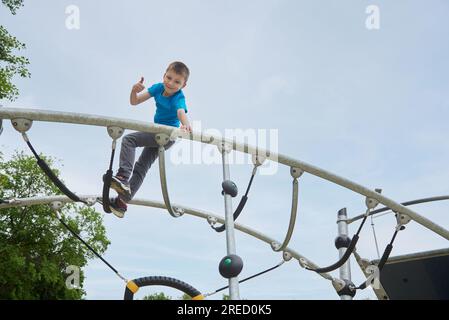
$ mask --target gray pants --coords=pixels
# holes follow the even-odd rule
[[[128,202],[134,197],[141,185],[145,177],[147,172],[151,166],[158,157],[158,152],[159,146],[155,140],[155,133],[138,132],[134,132],[123,137],[121,145],[120,160],[120,167],[117,173],[117,175],[121,176],[129,180],[131,192],[131,197],[128,199],[122,199]],[[142,152],[137,162],[134,165],[135,157],[136,147],[144,147]],[[176,142],[170,140],[165,146],[166,151]]]

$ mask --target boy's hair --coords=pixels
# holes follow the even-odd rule
[[[170,63],[166,71],[172,70],[177,74],[184,76],[185,80],[186,83],[189,77],[190,73],[190,72],[188,68],[184,63],[177,61]]]

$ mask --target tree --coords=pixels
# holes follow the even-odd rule
[[[26,48],[25,44],[21,43],[15,37],[11,36],[5,28],[0,25],[0,99],[5,99],[12,101],[16,99],[19,93],[18,89],[12,82],[13,76],[18,75],[23,78],[30,77],[30,73],[26,67],[29,63],[28,59],[22,56],[17,56],[13,54],[13,50],[22,50]],[[23,5],[23,0],[2,0],[2,3],[7,6],[13,15],[16,15],[16,10]]]
[[[22,6],[23,6],[23,0],[2,0],[2,3],[8,7],[13,15],[17,14],[16,13],[16,10]]]
[[[142,300],[172,300],[172,297],[167,295],[164,294],[166,293],[160,292],[158,293],[150,294],[145,296]]]
[[[55,217],[54,211],[47,205],[36,205],[34,206],[0,209],[0,299],[81,299],[85,293],[83,286],[84,277],[82,269],[94,255],[78,240],[73,237],[60,223]],[[49,180],[37,165],[34,157],[26,155],[22,152],[16,152],[10,161],[4,161],[0,153],[0,199],[6,199],[53,195],[61,193]],[[104,252],[109,244],[102,221],[102,215],[89,207],[82,207],[76,204],[67,204],[60,211],[60,217],[90,245],[100,254]],[[79,289],[72,289],[66,286],[67,276],[66,270],[67,266],[76,266],[80,269]],[[43,157],[49,165],[53,166],[53,160]],[[58,170],[53,169],[55,174],[59,174]]]
[[[172,300],[172,297],[167,295],[164,294],[166,293],[160,292],[159,293],[149,294],[151,295],[147,295],[141,300]],[[178,300],[192,300],[192,297],[185,293],[182,296],[178,297]],[[230,300],[230,296],[223,293],[222,300]]]

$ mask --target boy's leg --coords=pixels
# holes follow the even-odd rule
[[[127,203],[133,198],[142,184],[147,172],[154,162],[158,157],[158,148],[150,147],[144,147],[144,148],[139,158],[134,167],[133,173],[129,182],[130,182],[131,194],[130,198],[124,199]]]
[[[134,132],[123,137],[121,145],[120,160],[120,166],[117,175],[129,180],[133,170],[135,158],[135,152],[137,147],[150,147],[157,148],[158,146],[154,138],[155,135],[152,133],[138,132]]]
[[[130,163],[133,163],[135,158],[135,147],[145,147],[136,163],[132,172],[132,176],[129,181],[130,185],[131,193],[130,197],[123,197],[126,202],[129,202],[137,192],[141,185],[145,177],[147,172],[151,166],[158,157],[158,150],[159,146],[155,140],[155,134],[151,133],[138,132],[125,136],[122,142],[122,148],[120,158],[120,168],[117,174],[122,176],[128,180]],[[169,141],[165,147],[166,150],[170,148],[174,143],[174,141]]]

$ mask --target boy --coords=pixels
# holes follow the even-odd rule
[[[112,212],[118,217],[123,218],[127,208],[127,204],[134,196],[140,187],[147,172],[158,156],[158,151],[159,145],[155,142],[155,133],[139,132],[135,132],[125,136],[122,140],[120,158],[120,167],[117,172],[116,176],[112,177],[111,186],[120,195],[111,201],[110,207]],[[169,65],[163,77],[163,82],[155,84],[142,93],[141,92],[145,89],[143,76],[132,88],[130,98],[131,105],[137,105],[154,96],[156,104],[156,110],[154,118],[154,122],[160,124],[177,127],[181,124],[181,129],[190,132],[192,130],[186,115],[187,111],[184,94],[181,89],[185,88],[190,73],[188,68],[184,63],[175,61]],[[136,147],[144,147],[144,148],[138,160],[134,165]],[[165,147],[166,150],[173,145],[175,141],[169,141]]]

